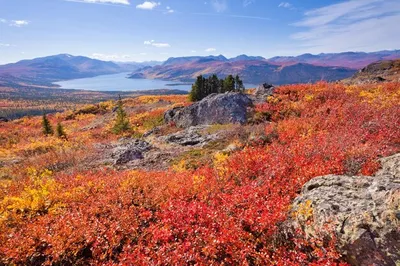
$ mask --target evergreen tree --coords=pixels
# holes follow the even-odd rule
[[[56,131],[57,137],[64,139],[67,139],[67,136],[61,123],[57,123]]]
[[[198,100],[199,96],[199,90],[196,84],[197,83],[193,84],[192,83],[192,88],[189,94],[189,100],[192,102],[194,102]]]
[[[43,134],[47,136],[47,135],[51,135],[53,134],[53,130],[51,125],[46,115],[47,114],[43,114],[42,123],[42,130]]]
[[[117,108],[116,113],[117,111],[117,116],[115,122],[115,123],[112,129],[112,132],[116,134],[120,134],[129,130],[130,130],[129,120],[126,113],[123,108],[123,104],[121,98],[120,96],[117,104]]]
[[[238,92],[244,92],[245,88],[243,84],[243,82],[239,77],[237,74],[235,77],[235,91]]]
[[[201,75],[199,76],[198,76],[195,82],[192,86],[192,89],[189,95],[189,99],[194,102],[202,99],[207,96],[204,86],[205,84],[205,80],[203,76]]]
[[[231,75],[229,75],[225,78],[224,83],[223,92],[227,92],[234,91],[235,89],[235,80],[233,76]]]
[[[220,85],[220,81],[217,76],[218,75],[214,74],[208,78],[211,80],[209,81],[211,85],[211,93],[219,93],[221,90]]]

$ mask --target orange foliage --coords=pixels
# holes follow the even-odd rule
[[[400,118],[399,83],[380,85],[378,98],[368,96],[378,92],[371,86],[347,86],[340,84],[319,83],[314,85],[293,85],[280,87],[267,103],[257,106],[257,111],[269,113],[272,121],[266,125],[267,144],[249,147],[228,157],[218,154],[214,157],[214,166],[204,166],[192,171],[183,169],[157,172],[131,171],[117,172],[100,169],[95,171],[70,174],[58,174],[48,177],[43,185],[32,183],[32,176],[0,184],[0,264],[66,264],[205,265],[215,264],[236,265],[341,265],[341,259],[334,247],[334,239],[327,245],[317,239],[305,240],[300,231],[294,239],[284,239],[280,234],[280,224],[285,220],[290,204],[303,184],[314,177],[327,174],[372,174],[378,169],[377,158],[398,152],[400,148]],[[29,209],[29,213],[10,208],[9,199],[13,198],[17,202],[26,202],[31,190],[42,202],[51,199],[52,205],[41,204],[39,211]],[[146,113],[146,117],[158,116],[160,111],[155,110]],[[15,142],[23,142],[21,134]],[[32,124],[33,129],[38,130],[38,125]],[[140,100],[151,101],[155,100],[146,98]]]

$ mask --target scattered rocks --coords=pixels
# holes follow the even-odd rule
[[[113,149],[112,156],[115,160],[115,165],[118,165],[125,164],[131,161],[136,160],[143,159],[143,153],[148,151],[151,149],[151,145],[147,142],[142,140],[136,139],[123,139],[119,140],[119,145],[118,145]]]
[[[196,127],[190,127],[182,131],[162,137],[162,140],[168,143],[172,143],[177,144],[183,146],[192,146],[206,143],[207,142],[214,140],[218,138],[216,134],[201,134],[201,130],[202,131],[208,127],[202,126],[198,126]]]
[[[158,127],[154,127],[154,128],[144,133],[143,136],[145,138],[158,133],[160,132],[160,129]]]
[[[267,97],[272,95],[274,93],[275,89],[275,87],[271,84],[266,83],[259,85],[255,90],[254,95],[251,96],[252,101],[255,103],[261,103],[266,101]]]
[[[239,123],[243,124],[247,122],[247,109],[252,106],[252,101],[247,95],[240,93],[229,92],[222,94],[211,94],[202,100],[187,107],[178,107],[167,111],[164,116],[165,123],[175,123],[176,126],[186,128],[191,126],[204,125],[218,124]]]
[[[346,257],[347,261],[353,265],[397,265],[400,261],[400,154],[398,154],[381,160],[383,168],[374,176],[345,176],[331,175],[315,178],[304,185],[300,196],[296,198],[293,204],[291,219],[290,223],[295,227],[302,227],[305,231],[307,236],[314,236],[318,233],[327,232],[325,225],[329,225],[336,235],[339,249]]]

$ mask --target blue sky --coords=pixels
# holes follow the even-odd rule
[[[257,55],[267,57],[308,53],[355,51],[373,51],[400,48],[400,0],[348,0],[344,1],[312,0],[223,0],[158,0],[154,1],[130,0],[0,0],[0,64],[14,62],[22,59],[64,53],[87,56],[105,60],[130,61],[164,60],[171,57],[197,55],[222,54],[230,58],[240,54]]]

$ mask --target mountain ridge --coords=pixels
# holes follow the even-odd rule
[[[270,82],[278,85],[291,83],[314,82],[320,80],[334,81],[349,78],[359,69],[377,61],[400,58],[400,50],[386,50],[369,53],[363,52],[323,53],[317,55],[309,54],[304,54],[297,56],[278,56],[267,59],[260,56],[251,56],[244,54],[229,58],[222,55],[175,57],[170,57],[166,61],[130,62],[124,62],[104,61],[83,56],[76,56],[69,54],[61,54],[30,59],[21,60],[15,63],[0,65],[0,86],[17,86],[21,84],[28,84],[52,86],[52,82],[64,80],[91,77],[101,75],[130,72],[132,78],[166,79],[173,81],[193,81],[197,75],[217,74],[224,76],[231,74],[240,74],[247,83],[259,83]]]

